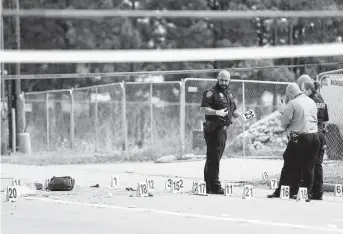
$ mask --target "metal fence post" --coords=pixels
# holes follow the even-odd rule
[[[51,150],[50,149],[50,133],[49,135],[50,129],[49,112],[49,92],[46,92],[45,102],[46,106],[45,104],[46,110],[46,137],[47,151]]]
[[[74,118],[74,94],[73,89],[74,88],[70,89],[71,106],[70,115],[70,148],[73,149],[74,143],[74,133],[75,129]]]
[[[185,87],[185,81],[183,78],[180,83],[180,138],[181,148],[180,157],[182,158],[184,157],[185,147],[185,106],[186,102]]]
[[[153,120],[154,122],[153,113],[153,99],[152,101],[153,95],[153,85],[151,82],[150,87],[150,98],[149,96],[150,104],[150,128],[151,134],[150,132],[151,136],[150,135],[151,139],[151,149],[153,146],[154,139],[153,128]]]
[[[246,82],[242,81],[242,114],[244,114],[246,106],[245,108],[245,83]],[[243,140],[242,144],[243,148],[243,154],[244,158],[246,156],[245,147],[245,125],[243,122],[242,126],[243,132]]]
[[[98,140],[98,99],[97,101],[98,97],[98,89],[96,86],[95,91],[95,103],[94,107],[95,105],[94,118],[95,134],[95,142],[94,144],[95,148],[95,152],[97,152],[98,148],[97,142]]]
[[[127,125],[126,112],[127,114],[126,105],[126,94],[125,81],[122,81],[122,99],[122,118],[123,124],[124,142],[124,149],[125,151],[128,150],[128,140],[127,129]]]

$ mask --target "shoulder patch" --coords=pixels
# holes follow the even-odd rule
[[[207,98],[209,98],[213,96],[213,93],[210,89],[208,92],[207,90],[206,97]]]

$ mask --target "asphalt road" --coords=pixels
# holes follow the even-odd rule
[[[1,211],[1,233],[8,234],[25,234],[46,233],[52,234],[99,233],[133,233],[147,233],[151,234],[166,233],[174,234],[185,233],[194,233],[203,234],[211,232],[217,233],[288,233],[314,234],[327,233],[343,233],[343,217],[342,212],[343,200],[304,203],[293,200],[266,199],[261,196],[248,200],[244,200],[237,196],[229,197],[214,195],[206,197],[184,194],[157,194],[153,197],[137,197],[131,198],[123,194],[112,196],[106,200],[86,202],[71,197],[48,198],[42,197],[22,198],[16,203],[2,203]]]
[[[309,203],[292,200],[269,199],[265,196],[273,191],[265,187],[254,187],[254,197],[247,200],[241,198],[243,186],[235,186],[232,198],[219,195],[199,196],[189,194],[194,179],[199,180],[202,176],[201,169],[203,162],[197,163],[190,163],[164,164],[163,165],[141,164],[82,166],[31,167],[1,164],[2,177],[11,177],[20,178],[27,181],[37,180],[43,182],[44,178],[54,175],[71,175],[76,177],[76,186],[74,190],[69,192],[50,192],[34,191],[30,197],[20,197],[16,203],[4,202],[4,193],[1,194],[1,233],[8,234],[67,233],[94,233],[98,234],[115,233],[126,234],[135,233],[147,233],[151,234],[170,233],[175,234],[182,233],[207,234],[211,231],[218,233],[239,233],[290,234],[294,233],[309,234],[343,233],[343,197],[335,197],[326,193],[323,201],[313,201]],[[235,161],[224,161],[226,171],[222,170],[222,178],[229,181],[233,178],[247,180],[261,177],[261,171],[277,171],[279,162],[274,162],[270,164],[266,161],[253,162],[240,164]],[[137,183],[147,178],[154,178],[156,189],[151,197],[136,197],[134,192],[125,191],[126,186],[135,188]],[[184,192],[176,194],[165,192],[164,187],[166,179],[179,175],[184,181]],[[120,187],[117,191],[109,187],[111,174],[119,175]],[[101,188],[92,188],[88,186],[99,182]],[[2,179],[2,187],[7,184],[10,180]],[[128,169],[133,170],[129,173],[124,173]],[[253,171],[254,165],[257,170]]]

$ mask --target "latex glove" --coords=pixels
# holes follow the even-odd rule
[[[218,110],[216,111],[216,115],[219,116],[223,117],[227,115],[228,113],[228,112],[227,108],[223,108],[225,109]]]

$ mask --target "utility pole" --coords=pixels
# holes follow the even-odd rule
[[[21,82],[19,78],[15,80],[8,81],[8,106],[9,140],[9,146],[12,150],[12,152],[16,152],[18,144],[19,139],[19,135],[18,133],[22,131],[21,120],[22,120],[20,108],[22,106],[20,97],[21,89]],[[20,23],[19,8],[20,10],[19,0],[9,0],[10,9],[14,9],[14,3],[16,9],[18,13],[16,17],[11,17],[11,35],[15,34],[15,38],[16,38],[15,42],[11,41],[11,46],[12,50],[14,47],[18,50],[20,50]],[[12,65],[10,71],[12,74],[14,73],[19,76],[21,68],[20,63],[16,63],[15,70]],[[12,121],[13,118],[12,113],[12,109],[15,109],[15,122]],[[12,132],[13,127],[15,127],[16,132]],[[16,21],[14,25],[14,20]],[[15,136],[12,135],[15,134]]]
[[[8,148],[2,143],[5,142],[2,138],[5,134],[2,133],[5,132],[3,128],[3,123],[5,123],[3,114],[4,114],[3,110],[4,104],[4,85],[3,76],[5,72],[4,68],[4,64],[2,60],[0,60],[0,110],[1,108],[0,115],[0,155],[2,155],[5,150],[5,149],[2,148],[4,147]],[[0,1],[0,50],[2,51],[4,47],[3,44],[4,39],[3,20],[2,12],[3,8],[3,4],[1,0]]]
[[[23,121],[25,117],[23,114],[25,112],[22,112],[23,106],[23,99],[21,96],[21,81],[18,77],[15,81],[15,91],[16,121],[16,142],[18,147],[19,143],[19,133],[24,131],[25,126],[21,126],[23,125]],[[20,5],[19,0],[15,0],[16,4],[16,9],[17,13],[16,18],[16,46],[17,50],[21,50],[21,41],[20,20],[20,15],[19,17]],[[20,77],[21,71],[21,65],[18,61],[18,63],[16,63],[16,75]]]
[[[0,39],[0,50],[4,50],[4,23],[2,14],[3,8],[3,4],[1,0],[0,1],[0,15],[1,13],[0,22],[0,34],[1,32]],[[5,75],[5,70],[4,63],[1,59],[0,64],[1,80],[0,97],[3,102],[5,95],[5,82],[3,79],[3,75]]]

